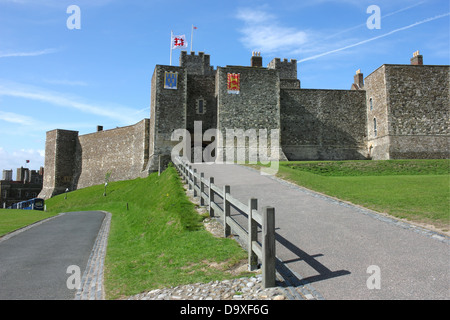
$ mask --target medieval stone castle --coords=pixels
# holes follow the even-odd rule
[[[269,131],[278,130],[280,139],[279,157],[283,160],[341,160],[374,159],[449,158],[449,66],[424,65],[422,56],[416,51],[408,65],[384,64],[366,77],[358,70],[350,90],[332,90],[302,89],[297,72],[297,61],[275,58],[265,68],[260,53],[253,53],[250,66],[240,66],[212,67],[208,54],[181,51],[179,66],[156,65],[151,82],[151,116],[134,125],[108,130],[98,126],[96,133],[79,135],[77,131],[55,130],[47,132],[43,189],[39,196],[47,199],[66,190],[73,190],[105,182],[106,173],[111,172],[111,181],[144,177],[160,168],[161,163],[170,159],[171,150],[180,142],[170,139],[174,130],[182,128],[194,134],[194,123],[201,121],[203,134],[207,129],[216,129],[220,132],[230,129],[263,129]],[[217,141],[218,151],[223,145],[223,141]]]

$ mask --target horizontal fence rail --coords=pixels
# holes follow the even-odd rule
[[[187,160],[176,157],[174,160],[174,164],[183,180],[188,186],[188,190],[193,191],[194,197],[200,198],[200,205],[207,207],[210,217],[218,217],[223,225],[224,229],[224,237],[228,237],[232,234],[236,234],[246,244],[248,253],[248,266],[250,271],[256,270],[258,265],[258,261],[261,261],[262,271],[262,283],[264,288],[275,287],[276,275],[275,265],[276,261],[275,244],[275,209],[272,207],[264,207],[261,215],[258,211],[258,200],[254,198],[249,199],[246,205],[231,195],[229,184],[221,188],[214,184],[214,176],[207,179],[204,177],[204,173],[198,173]],[[247,230],[244,228],[231,217],[231,209],[232,207],[239,212],[248,216],[248,223]],[[258,226],[262,230],[260,244],[258,241]],[[218,196],[222,201],[222,207],[218,205]]]

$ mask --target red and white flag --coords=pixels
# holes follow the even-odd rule
[[[172,39],[172,49],[185,48],[189,47],[188,46],[187,42],[185,38],[185,35],[179,35],[177,36],[173,36]]]

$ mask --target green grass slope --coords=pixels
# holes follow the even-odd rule
[[[205,282],[234,277],[226,270],[247,257],[246,253],[234,240],[214,238],[201,224],[203,218],[195,210],[194,206],[187,197],[176,170],[170,166],[161,176],[153,174],[146,178],[108,183],[107,196],[103,196],[104,185],[95,186],[68,193],[66,199],[61,195],[45,201],[50,212],[102,210],[112,212],[112,218],[105,265],[105,287],[107,298],[112,299],[133,295],[143,291],[157,288],[197,282]],[[220,266],[213,269],[211,265]]]
[[[403,218],[414,222],[430,224],[444,231],[448,231],[450,223],[450,187],[449,160],[389,160],[387,161],[344,161],[322,162],[280,162],[278,176],[302,186],[380,212],[387,213],[398,218]]]

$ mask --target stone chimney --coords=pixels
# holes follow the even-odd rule
[[[411,61],[411,65],[423,65],[423,56],[419,54],[421,53],[418,51],[417,51],[413,53],[413,57],[409,60]]]
[[[356,75],[354,77],[354,83],[357,89],[363,89],[364,87],[364,78],[363,74],[359,68],[356,72]]]
[[[259,52],[254,52],[256,51],[252,52],[251,63],[251,67],[262,67],[262,60],[261,53]]]

